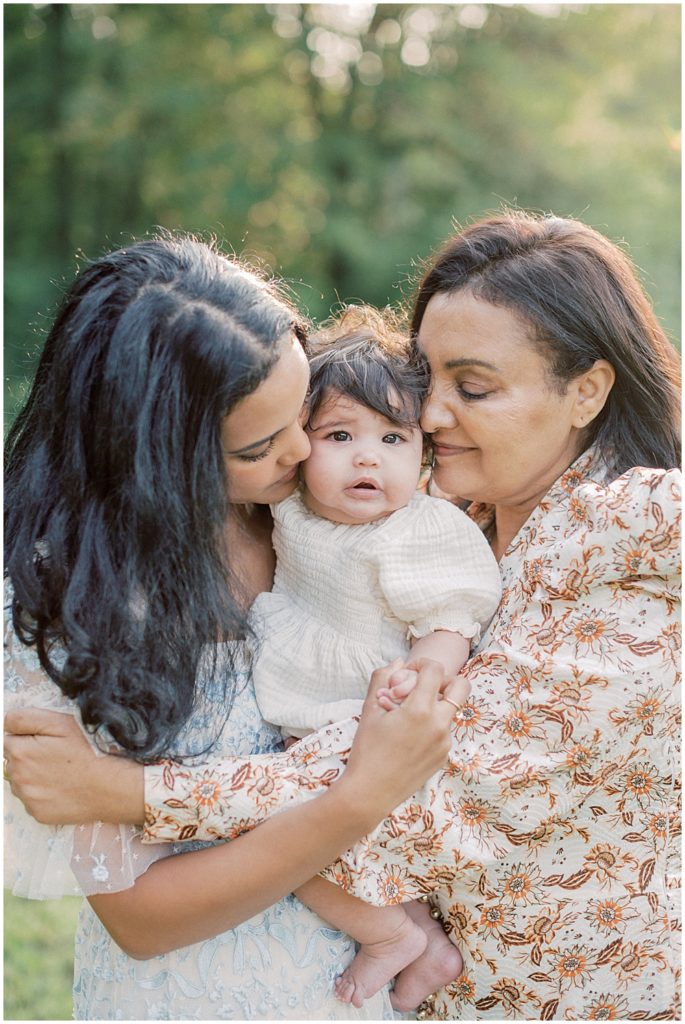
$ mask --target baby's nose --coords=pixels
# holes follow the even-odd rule
[[[377,450],[373,447],[367,446],[358,450],[355,455],[355,464],[360,465],[379,465],[379,455]]]

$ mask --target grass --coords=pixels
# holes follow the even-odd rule
[[[70,897],[57,901],[38,901],[19,899],[6,892],[4,899],[4,1020],[71,1020],[74,934],[81,899]]]

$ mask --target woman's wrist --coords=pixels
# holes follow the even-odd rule
[[[96,803],[94,807],[94,817],[109,822],[126,824],[143,825],[145,819],[144,766],[123,756],[113,756],[99,759],[96,763],[98,774]]]
[[[353,773],[346,770],[329,788],[324,796],[334,808],[337,818],[345,824],[357,839],[371,832],[392,810],[393,806],[386,806],[387,801],[382,801],[371,785],[358,783]]]

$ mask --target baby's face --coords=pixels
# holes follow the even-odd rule
[[[422,434],[418,426],[412,428],[397,425],[380,414],[339,393],[331,392],[324,400],[307,428],[311,445],[311,454],[301,467],[305,503],[310,510],[327,519],[343,524],[359,524],[371,522],[386,516],[407,504],[414,493],[419,479],[423,448]]]

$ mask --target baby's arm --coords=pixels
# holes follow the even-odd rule
[[[425,658],[436,661],[442,665],[447,676],[453,676],[459,672],[467,660],[470,649],[470,640],[458,633],[442,629],[435,631],[415,640],[412,645],[411,656],[412,661]],[[393,676],[389,684],[393,687]],[[417,677],[414,672],[414,684]]]
[[[470,649],[470,641],[459,633],[446,630],[437,630],[414,641],[411,652],[411,661],[426,658],[437,662],[442,665],[447,676],[452,677],[459,672],[467,660]],[[386,710],[390,710],[403,700],[416,685],[417,673],[411,668],[405,667],[396,670],[391,676],[387,687],[378,691],[377,696],[380,705]]]
[[[483,534],[475,523],[447,501],[417,495],[415,508],[408,507],[389,519],[397,528],[388,530],[385,544],[378,547],[379,586],[387,605],[395,619],[407,626],[410,636],[417,637],[408,660],[408,670],[418,657],[436,660],[450,675],[459,674],[468,656],[470,648],[479,642],[482,630],[487,627],[497,607],[501,594],[501,580],[497,563]],[[410,692],[415,677],[405,670],[405,675],[395,674],[390,687],[394,692],[384,694],[383,709],[390,710]]]

